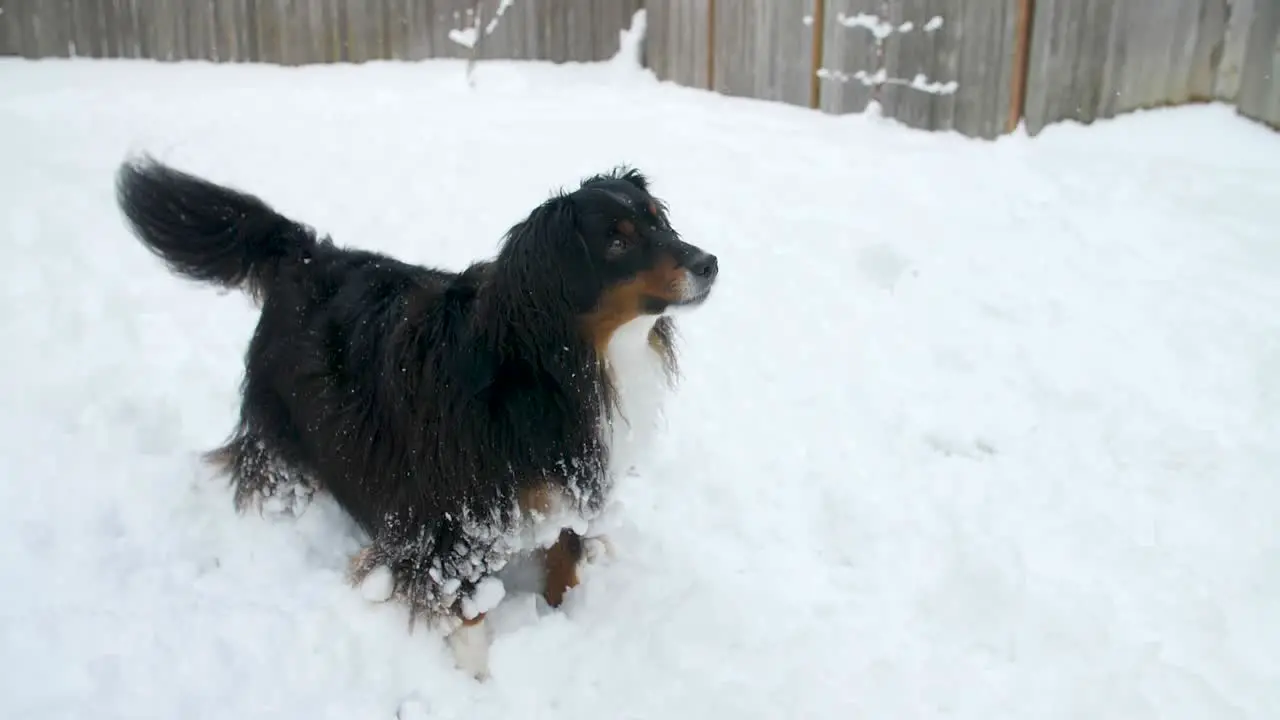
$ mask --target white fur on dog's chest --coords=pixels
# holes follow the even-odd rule
[[[651,442],[661,415],[663,397],[667,390],[667,380],[662,358],[650,343],[650,333],[660,316],[641,316],[616,330],[607,346],[606,357],[607,368],[613,384],[615,403],[606,413],[604,438],[609,452],[609,474],[615,478],[625,475],[639,463]]]
[[[615,331],[607,348],[605,361],[612,384],[614,403],[603,412],[601,434],[608,453],[604,479],[599,488],[607,495],[597,499],[598,512],[587,516],[579,515],[567,498],[557,500],[543,513],[520,529],[520,539],[512,546],[523,550],[536,547],[548,547],[556,541],[562,528],[569,528],[585,538],[607,533],[611,522],[612,497],[618,482],[641,464],[658,427],[664,394],[670,389],[662,356],[651,346],[649,336],[659,316],[642,316]]]

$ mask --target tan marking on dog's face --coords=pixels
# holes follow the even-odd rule
[[[604,292],[596,309],[585,318],[586,334],[597,351],[603,353],[615,331],[644,313],[646,299],[655,299],[674,304],[682,300],[687,271],[680,267],[671,256],[664,254],[654,267],[642,271],[628,280],[608,288]]]

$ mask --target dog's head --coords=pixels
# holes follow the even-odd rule
[[[708,298],[718,275],[718,258],[701,248],[683,241],[668,219],[664,203],[649,192],[647,179],[637,170],[622,169],[588,178],[574,191],[556,196],[542,205],[511,232],[499,260],[510,269],[529,303],[567,302],[570,312],[593,323],[596,335],[606,334],[640,316],[659,316],[673,309],[697,307]]]
[[[597,300],[593,309],[632,316],[662,314],[670,309],[700,305],[710,294],[718,273],[718,259],[701,248],[683,241],[669,221],[664,203],[649,192],[647,180],[638,171],[628,170],[589,178],[571,196],[579,212],[578,229],[596,272],[589,282]]]

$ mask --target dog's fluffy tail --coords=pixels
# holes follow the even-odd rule
[[[177,170],[146,156],[123,163],[116,176],[117,201],[134,233],[149,250],[161,258],[172,271],[192,279],[230,288],[240,288],[261,299],[274,283],[283,260],[306,258],[318,243],[313,230],[278,213],[260,199]]]

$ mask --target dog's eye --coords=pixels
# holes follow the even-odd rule
[[[610,254],[620,254],[627,250],[631,240],[635,238],[636,230],[634,223],[628,219],[624,219],[619,221],[610,235],[607,249]]]

